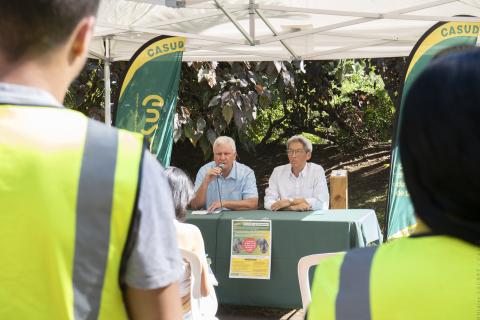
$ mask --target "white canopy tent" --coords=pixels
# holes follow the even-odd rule
[[[167,5],[176,4],[181,7],[167,7],[164,0],[102,0],[90,52],[91,56],[104,60],[108,77],[109,62],[130,59],[136,50],[149,40],[160,35],[181,36],[187,38],[186,49],[183,55],[183,61],[243,61],[306,60],[407,56],[417,41],[431,26],[440,21],[480,22],[480,0],[303,0],[176,0],[167,0]],[[106,78],[106,122],[110,123],[110,106],[109,79]],[[478,17],[458,17],[458,15],[469,15]]]

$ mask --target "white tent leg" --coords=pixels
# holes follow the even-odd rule
[[[250,36],[253,42],[255,43],[255,0],[249,0],[249,30]]]
[[[105,101],[104,99],[105,105],[105,124],[110,127],[112,123],[111,118],[111,97],[110,74],[110,41],[109,37],[105,37],[104,40],[105,51],[104,70],[104,83],[105,91],[104,89]]]

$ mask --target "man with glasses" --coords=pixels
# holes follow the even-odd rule
[[[191,206],[196,209],[205,208],[210,212],[224,209],[235,210],[252,210],[257,209],[258,203],[258,193],[256,183],[255,174],[251,168],[236,161],[236,147],[235,142],[232,138],[225,136],[220,136],[215,141],[213,146],[214,160],[201,167],[197,174],[195,182],[195,196],[191,202]]]
[[[301,135],[296,135],[287,140],[287,152],[289,164],[276,167],[273,171],[269,181],[269,186],[265,192],[264,205],[265,209],[275,211],[281,210],[294,211],[300,211],[328,209],[329,203],[329,196],[324,169],[319,165],[313,163],[307,162],[311,158],[312,152],[312,144],[308,139]]]

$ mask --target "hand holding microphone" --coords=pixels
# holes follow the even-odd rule
[[[225,164],[223,163],[221,163],[217,166],[212,168],[207,171],[207,175],[208,181],[211,181],[216,177],[220,176],[223,172]]]
[[[211,204],[209,208],[207,208],[208,212],[213,213],[218,213],[222,211],[223,210],[222,195],[220,188],[219,176],[221,176],[224,168],[225,168],[225,163],[221,162],[223,163],[219,163],[216,167],[209,170],[209,173],[211,177],[216,177],[217,185],[218,199],[219,200]]]
[[[216,209],[215,212],[220,212],[223,210],[223,206],[220,187],[219,178],[219,177],[223,172],[225,165],[224,163],[220,163],[217,168],[221,171],[220,172],[217,176],[217,180],[216,178],[217,183],[218,199],[219,197],[220,208]]]

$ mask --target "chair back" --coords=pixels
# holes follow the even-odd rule
[[[198,256],[193,252],[184,249],[180,249],[181,255],[183,259],[189,263],[191,271],[191,293],[190,297],[191,305],[192,320],[201,319],[200,314],[200,308],[199,303],[201,296],[201,273],[202,269],[200,260]]]
[[[319,264],[319,262],[325,259],[337,255],[343,252],[336,252],[333,253],[314,254],[302,257],[299,261],[297,270],[298,274],[298,278],[303,308],[304,312],[306,312],[307,308],[311,301],[311,295],[309,277],[309,270],[311,266]]]

